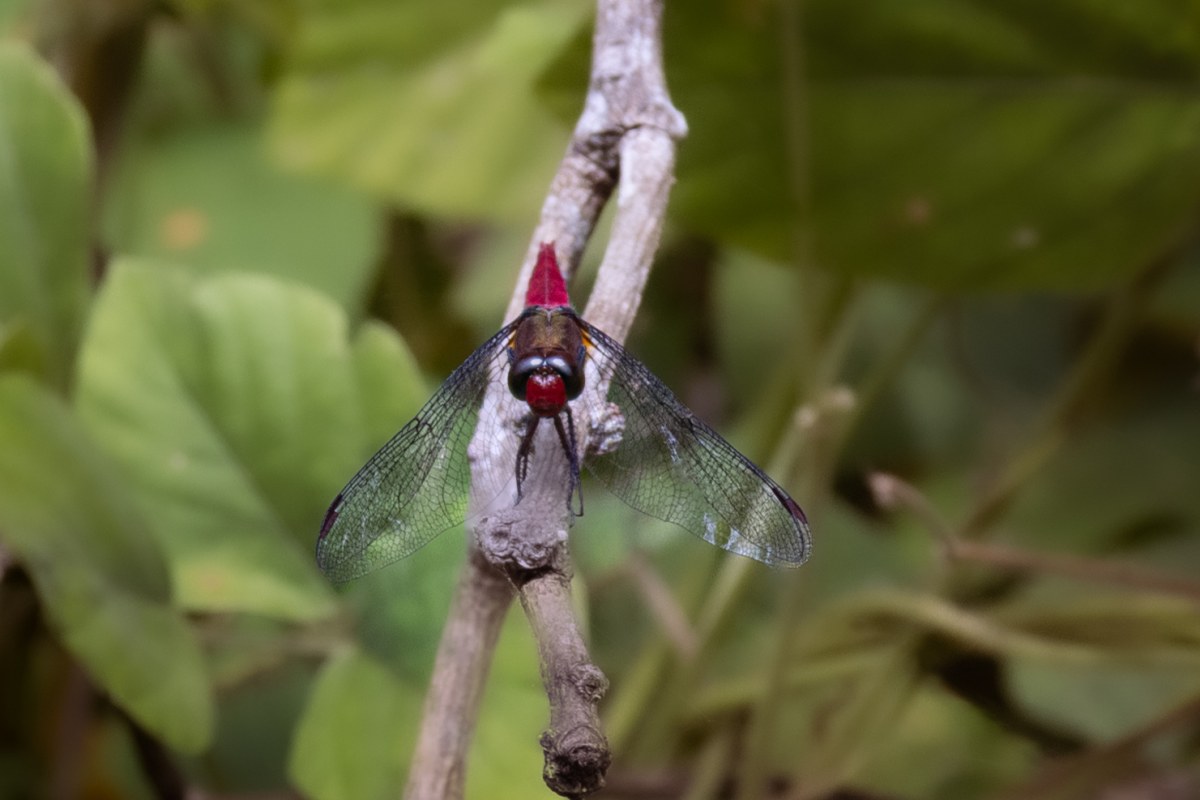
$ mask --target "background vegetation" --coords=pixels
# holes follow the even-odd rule
[[[1200,797],[1200,247],[1200,4],[1187,0],[781,2],[694,0],[667,4],[666,49],[672,96],[689,121],[667,238],[629,348],[795,493],[814,518],[815,557],[801,572],[776,573],[657,527],[592,488],[571,542],[579,563],[578,596],[599,663],[613,681],[605,720],[617,754],[608,796],[948,798]],[[325,506],[347,477],[418,408],[434,384],[494,328],[585,87],[590,7],[582,2],[456,0],[2,0],[0,25],[0,797],[169,797],[184,784],[220,796],[386,797],[398,794],[464,538],[453,531],[406,561],[335,593],[316,572],[311,549]],[[518,612],[500,642],[471,765],[469,795],[493,799],[543,797],[537,736],[547,719],[534,648]],[[652,600],[664,586],[686,623]]]

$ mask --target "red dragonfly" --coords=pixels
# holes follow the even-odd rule
[[[488,447],[500,448],[500,463],[512,465],[498,483],[515,487],[515,502],[520,503],[539,442],[561,451],[569,478],[563,497],[574,515],[582,515],[581,468],[586,468],[629,506],[681,527],[730,552],[777,566],[800,566],[810,554],[811,538],[805,513],[786,491],[677,400],[671,391],[617,342],[579,316],[570,304],[552,244],[543,244],[529,284],[524,312],[479,347],[447,379],[419,413],[368,461],[334,500],[326,514],[317,543],[317,564],[335,582],[347,581],[405,557],[466,517],[471,474],[468,446],[476,430],[487,387],[504,378],[512,395],[528,409],[515,429],[483,419],[495,429],[480,432]],[[590,425],[587,452],[580,453],[574,409],[584,410]],[[590,381],[607,389],[607,401],[583,390]]]

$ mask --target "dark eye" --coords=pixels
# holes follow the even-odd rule
[[[508,382],[511,393],[519,400],[525,401],[526,397],[526,384],[530,376],[538,369],[542,367],[545,361],[541,356],[527,356],[512,364],[508,376]]]
[[[553,355],[545,360],[546,365],[555,371],[562,379],[567,398],[571,400],[576,399],[581,393],[584,387],[584,375],[579,363],[572,363],[563,355]]]

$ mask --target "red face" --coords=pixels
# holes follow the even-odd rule
[[[515,397],[528,403],[531,411],[538,417],[553,417],[562,412],[568,401],[578,398],[584,387],[583,367],[586,355],[582,334],[574,313],[568,306],[550,309],[538,308],[527,310],[526,316],[517,327],[509,346],[510,367],[508,380],[510,390]]]

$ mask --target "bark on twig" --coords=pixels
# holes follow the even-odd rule
[[[466,755],[469,748],[493,650],[512,596],[511,584],[472,550],[459,581],[448,619],[444,628],[424,709],[421,731],[414,753],[405,797],[413,800],[429,798],[462,798],[465,784]]]
[[[565,539],[571,520],[562,496],[568,480],[566,460],[544,464],[525,481],[521,503],[483,517],[482,511],[500,492],[514,465],[491,463],[498,455],[483,435],[471,442],[473,546],[438,653],[406,796],[412,800],[461,798],[467,752],[494,643],[514,586],[536,636],[550,708],[550,726],[542,736],[547,786],[562,795],[579,798],[602,787],[611,755],[596,710],[608,683],[589,656],[570,606],[571,567]],[[675,142],[687,133],[683,118],[670,102],[663,73],[661,43],[662,0],[598,0],[591,78],[585,106],[545,202],[505,317],[512,320],[522,309],[524,293],[541,242],[553,242],[568,281],[613,189],[621,183],[610,240],[584,317],[621,342],[632,324],[660,237],[674,171]],[[503,419],[506,431],[527,411],[499,384],[491,387],[480,412],[481,419]],[[581,452],[586,452],[587,419],[576,420]],[[607,388],[594,379],[585,391],[605,392]],[[556,454],[555,441],[534,452]]]
[[[521,590],[522,606],[534,630],[539,632],[537,639],[543,679],[550,706],[550,725],[540,738],[545,756],[544,778],[548,786],[561,795],[569,797],[583,796],[602,787],[611,756],[607,741],[600,730],[595,707],[607,690],[608,680],[591,661],[572,614],[570,576],[558,571],[550,571],[526,583]]]

